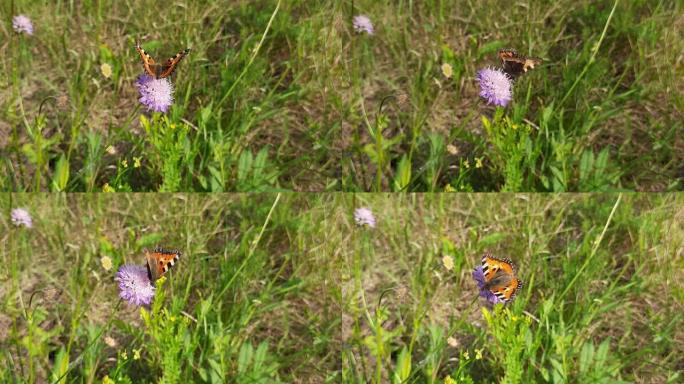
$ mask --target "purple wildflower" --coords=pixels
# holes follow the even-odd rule
[[[472,277],[477,283],[479,290],[479,296],[486,298],[486,300],[493,304],[500,303],[498,302],[504,303],[496,295],[489,290],[490,289],[485,288],[485,281],[482,266],[478,266],[472,273]]]
[[[487,103],[502,106],[506,106],[512,99],[512,83],[510,77],[499,69],[485,68],[478,72],[477,77],[481,89],[480,96],[487,100]]]
[[[120,267],[116,275],[115,280],[119,282],[120,293],[120,297],[138,306],[150,304],[155,293],[155,288],[150,281],[146,267],[132,264],[127,264]]]
[[[376,220],[371,210],[365,207],[360,207],[362,208],[357,208],[354,212],[354,219],[357,225],[361,226],[366,225],[371,228],[375,228],[376,224]]]
[[[369,17],[365,15],[358,15],[353,17],[353,26],[354,30],[358,33],[366,32],[369,36],[374,34],[374,28],[371,21]]]
[[[135,85],[138,89],[141,96],[139,100],[148,110],[153,111],[166,113],[174,100],[173,95],[174,89],[172,84],[168,78],[156,79],[146,74],[142,74],[137,80]]]
[[[29,213],[26,209],[22,208],[16,208],[11,211],[11,220],[14,225],[19,226],[23,226],[27,228],[32,228],[32,219]]]
[[[21,15],[14,16],[12,20],[12,25],[14,30],[19,33],[25,33],[29,35],[33,35],[33,26],[31,20],[27,16],[19,14]]]

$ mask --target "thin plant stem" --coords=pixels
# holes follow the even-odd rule
[[[231,278],[226,284],[219,295],[219,297],[223,295],[227,289],[231,286],[233,282],[240,273],[251,259],[253,255],[255,250],[258,245],[267,225],[270,221],[272,214],[280,199],[282,193],[278,193],[274,201],[258,235],[253,241],[248,254],[245,258],[240,266],[236,271]]]
[[[232,92],[238,83],[239,83],[253,63],[260,50],[267,35],[271,27],[273,21],[275,17],[278,12],[281,2],[282,1],[278,0],[278,2],[273,12],[258,44],[253,50],[252,56],[238,77],[221,99],[216,105],[221,106]]]
[[[610,224],[622,197],[622,193],[620,193],[605,224],[603,229],[600,235],[595,241],[594,246],[589,256],[578,271],[562,293],[561,292],[560,298],[563,298],[574,284],[579,277],[592,260],[595,255],[602,240]]]
[[[565,95],[558,104],[560,107],[570,95],[579,82],[584,76],[588,70],[590,66],[594,63],[596,56],[605,36],[608,27],[618,4],[620,0],[615,0],[613,7],[607,19],[600,37],[598,41],[594,46],[591,56],[588,61],[583,68],[581,72],[576,78],[572,86],[568,90]]]
[[[106,324],[99,332],[96,336],[84,349],[75,360],[70,363],[66,371],[58,378],[51,383],[54,384],[59,383],[69,372],[82,362],[83,356],[91,346],[93,346],[95,343],[101,336],[105,330],[109,329],[110,326],[114,318],[114,315],[118,310],[123,300],[120,298],[112,312],[112,314]]]

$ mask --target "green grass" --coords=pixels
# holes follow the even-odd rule
[[[681,307],[684,298],[681,281],[684,199],[675,195],[457,195],[436,194],[401,196],[361,196],[358,203],[372,207],[380,220],[376,230],[357,231],[350,245],[341,252],[347,263],[343,320],[343,382],[350,383],[651,383],[681,382],[681,355],[684,350]],[[492,307],[477,297],[477,287],[470,274],[486,249],[496,256],[513,258],[525,287],[512,305]],[[444,258],[451,259],[454,269],[447,269]]]
[[[332,143],[339,130],[340,95],[336,93],[341,47],[337,22],[343,10],[336,1],[314,2],[299,0],[158,2],[149,0],[129,2],[112,1],[60,2],[4,1],[0,7],[3,41],[0,63],[0,130],[3,155],[0,167],[0,189],[22,191],[257,191],[286,189],[321,190],[336,187],[338,162],[330,156]],[[187,46],[193,49],[174,74],[175,102],[167,116],[150,116],[139,103],[134,81],[144,68],[134,46],[136,38],[159,63]],[[11,28],[12,14],[28,14],[35,27],[34,36],[18,35]],[[113,75],[106,79],[100,69],[101,64],[111,65]]]
[[[375,36],[354,36],[349,43],[353,113],[349,116],[346,135],[353,138],[354,155],[344,159],[344,187],[351,190],[434,191],[601,191],[624,189],[654,191],[682,189],[683,135],[682,67],[676,63],[683,49],[681,23],[682,3],[678,1],[442,1],[438,0],[379,2],[371,0],[353,0],[354,14],[366,14],[376,23]],[[474,76],[480,68],[500,65],[495,53],[501,48],[513,48],[525,55],[541,57],[544,63],[519,78],[514,85],[514,100],[505,108],[493,109],[478,97],[479,88]],[[454,74],[448,79],[441,70],[443,63],[451,66]]]
[[[10,202],[7,194],[2,197],[2,253],[0,328],[0,382],[52,382],[66,372],[63,382],[101,382],[106,375],[117,383],[165,382],[256,383],[294,382],[299,378],[322,383],[336,380],[341,361],[334,351],[339,338],[340,316],[332,300],[340,289],[333,284],[332,255],[335,243],[320,244],[327,219],[325,205],[292,195],[250,195],[90,194],[86,195],[28,194],[13,196],[12,206],[26,206],[35,219],[33,229],[17,228],[9,223],[7,212]],[[142,249],[158,245],[184,253],[158,292],[154,305],[144,311],[118,299],[118,287],[113,278],[118,267],[125,263],[144,264]],[[100,259],[110,257],[115,267],[107,272]],[[113,347],[104,343],[107,336],[118,343]]]
[[[682,190],[684,169],[682,67],[678,63],[684,49],[680,1],[550,1],[516,2],[484,1],[266,0],[198,1],[188,2],[128,1],[45,2],[10,0],[1,4],[0,89],[0,189],[18,191],[394,191],[531,191]],[[133,45],[136,39],[159,61],[188,46],[193,49],[174,75],[176,103],[165,117],[151,116],[139,104],[134,82],[143,69]],[[475,75],[482,67],[498,65],[495,52],[505,46],[544,59],[543,64],[520,78],[514,86],[514,101],[497,111],[480,100]],[[20,13],[30,16],[36,29],[33,37],[14,33],[10,18]],[[363,13],[369,15],[377,30],[373,36],[353,33],[352,16]],[[446,79],[440,68],[444,63],[453,66],[453,76]],[[100,69],[101,64],[111,65],[113,75],[106,79]]]
[[[16,383],[53,382],[64,373],[63,382],[142,382],[433,383],[596,383],[600,382],[673,383],[681,381],[681,355],[684,350],[682,265],[684,197],[679,195],[613,194],[574,195],[452,194],[413,195],[267,194],[26,194],[2,195],[0,262],[0,381]],[[183,256],[158,289],[154,305],[143,310],[120,300],[113,274],[122,263],[143,263],[142,249],[157,245],[182,250]],[[479,295],[470,274],[485,250],[514,260],[525,286],[511,305],[490,307]],[[359,206],[371,207],[379,222],[375,229],[355,227],[351,212]],[[24,206],[34,217],[34,228],[15,227],[9,220],[9,210]],[[101,260],[110,257],[115,268],[105,271]],[[454,269],[446,269],[444,257],[452,260]]]

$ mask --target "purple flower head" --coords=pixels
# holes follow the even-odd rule
[[[120,297],[138,306],[150,304],[155,294],[155,288],[150,281],[146,267],[138,265],[128,264],[122,265],[116,275],[115,280],[119,282]]]
[[[174,100],[173,95],[174,89],[172,84],[168,78],[155,79],[147,74],[142,74],[136,81],[135,85],[138,89],[141,96],[139,100],[148,110],[153,111],[166,113]]]
[[[23,226],[27,228],[32,228],[32,219],[29,213],[26,209],[22,208],[16,208],[11,211],[11,220],[14,225],[19,226]]]
[[[370,35],[374,35],[374,28],[371,21],[369,17],[365,15],[358,15],[353,17],[353,27],[356,33],[360,33],[364,32]]]
[[[512,99],[512,82],[509,76],[505,73],[498,69],[484,68],[477,73],[477,79],[479,83],[481,91],[479,95],[489,102],[487,103],[502,106],[506,106]]]
[[[27,16],[19,14],[21,15],[14,16],[12,20],[12,25],[14,30],[19,33],[25,33],[29,35],[33,35],[33,26],[31,20]]]
[[[354,219],[357,225],[362,226],[366,225],[371,228],[375,228],[376,224],[376,220],[371,210],[365,207],[360,207],[362,208],[357,208],[354,212]]]
[[[485,288],[485,281],[482,266],[478,266],[472,273],[472,277],[476,282],[478,286],[479,290],[479,296],[486,298],[486,300],[493,304],[499,303],[503,303],[503,301],[499,299],[496,295],[489,290],[490,289]]]

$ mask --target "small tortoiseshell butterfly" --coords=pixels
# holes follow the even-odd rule
[[[180,257],[181,253],[175,250],[168,250],[158,247],[156,247],[152,252],[144,250],[147,262],[148,275],[152,283],[153,283],[168,271]]]
[[[186,48],[185,50],[181,51],[174,56],[168,59],[163,65],[155,62],[151,56],[144,50],[143,50],[138,41],[136,41],[136,49],[141,57],[145,71],[151,76],[157,79],[165,78],[171,75],[180,61],[190,52],[190,48]]]
[[[494,257],[486,252],[482,259],[482,269],[485,282],[484,288],[489,290],[493,294],[497,296],[497,298],[505,303],[511,301],[515,296],[519,289],[523,288],[523,283],[516,275],[517,269],[511,260],[506,258],[502,259]]]
[[[540,58],[528,57],[518,54],[514,49],[502,49],[497,53],[502,62],[503,70],[512,77],[514,78],[525,72],[529,69],[532,69],[543,61]]]

